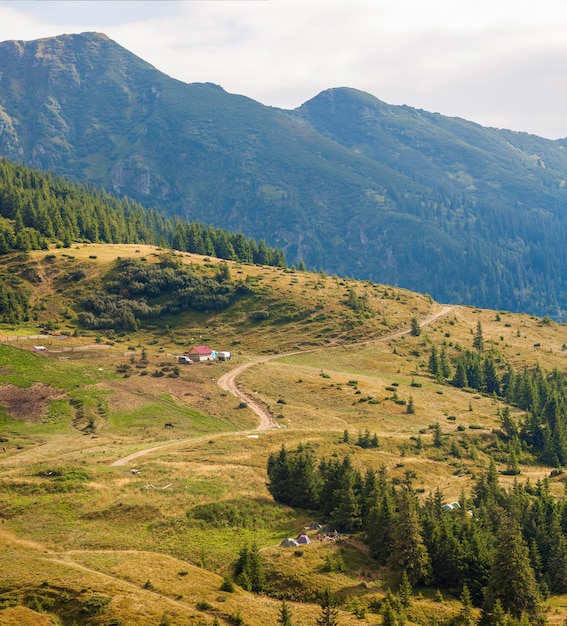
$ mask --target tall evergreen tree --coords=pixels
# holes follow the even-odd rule
[[[478,352],[482,352],[484,349],[484,342],[483,329],[480,320],[478,320],[476,330],[474,336],[473,342],[473,346]]]
[[[542,614],[536,580],[529,558],[529,550],[523,539],[517,522],[506,516],[501,522],[498,533],[496,550],[485,595],[486,605],[489,611],[493,610],[496,600],[500,600],[505,611],[509,612],[514,618],[520,618],[525,612],[535,624],[540,620]]]
[[[407,488],[403,488],[398,494],[398,514],[397,523],[393,531],[393,543],[389,561],[391,566],[398,571],[406,571],[409,579],[412,584],[422,583],[428,581],[430,574],[430,559],[422,535],[422,531],[417,508],[417,503],[413,492]]]
[[[338,618],[337,599],[329,587],[326,587],[320,596],[319,602],[321,609],[321,614],[317,621],[317,626],[338,626]]]
[[[476,618],[474,614],[473,606],[470,592],[466,584],[463,588],[460,598],[462,606],[459,616],[459,624],[462,626],[474,626],[477,622]]]

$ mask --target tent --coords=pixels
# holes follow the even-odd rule
[[[306,534],[300,534],[297,539],[297,543],[300,544],[310,544],[311,542],[309,538]]]
[[[295,539],[291,538],[285,538],[280,545],[282,547],[297,547],[299,544]]]

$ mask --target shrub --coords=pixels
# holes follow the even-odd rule
[[[220,590],[228,593],[232,593],[235,591],[235,587],[234,582],[229,576],[225,576],[221,585]]]
[[[213,607],[209,602],[205,601],[200,601],[196,603],[196,608],[201,611],[207,611],[212,609]]]
[[[79,609],[80,613],[86,613],[91,615],[101,612],[111,601],[113,599],[107,596],[98,595],[94,595],[87,598],[81,602]]]

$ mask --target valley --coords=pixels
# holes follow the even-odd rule
[[[527,315],[437,304],[432,298],[390,286],[289,269],[244,264],[141,245],[76,244],[71,248],[30,251],[24,263],[20,253],[2,256],[3,271],[23,278],[34,267],[43,280],[25,284],[43,335],[33,323],[0,327],[0,435],[6,450],[0,457],[1,624],[42,624],[53,618],[64,624],[276,624],[283,599],[290,604],[294,624],[307,626],[320,618],[319,593],[328,587],[340,598],[339,624],[383,624],[382,604],[389,588],[397,594],[401,573],[372,559],[362,531],[341,531],[339,542],[317,542],[317,531],[308,531],[313,543],[299,549],[279,547],[284,538],[297,536],[315,521],[327,523],[318,511],[291,507],[274,500],[268,485],[267,464],[271,454],[303,448],[318,459],[349,460],[358,471],[385,471],[398,489],[409,483],[421,503],[441,492],[445,504],[471,497],[495,458],[502,489],[545,481],[553,498],[564,497],[564,472],[522,449],[518,474],[508,473],[509,453],[501,433],[504,408],[519,425],[527,413],[496,394],[458,387],[436,378],[430,371],[431,349],[446,350],[453,358],[472,349],[481,324],[484,354],[495,354],[499,368],[565,370],[567,328],[550,320]],[[171,258],[202,276],[216,275],[224,262],[232,279],[252,287],[229,307],[215,312],[180,312],[142,321],[135,330],[88,330],[77,324],[77,304],[84,295],[104,289],[117,262],[129,258],[148,264],[172,263]],[[434,586],[416,584],[405,618],[407,624],[450,623],[463,609],[458,592],[442,589],[442,603]],[[243,549],[257,545],[265,573],[265,591],[260,594],[225,586]],[[178,364],[176,357],[193,344],[232,350],[233,361]],[[567,617],[567,596],[555,592],[542,603],[549,622],[559,624]],[[80,280],[67,280],[80,269]]]

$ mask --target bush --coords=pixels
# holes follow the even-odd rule
[[[100,612],[111,602],[112,598],[106,596],[98,595],[93,595],[81,602],[79,609],[80,613],[86,613],[92,615]]]
[[[212,609],[213,607],[209,602],[205,601],[200,601],[196,603],[196,608],[201,611],[207,611]]]

